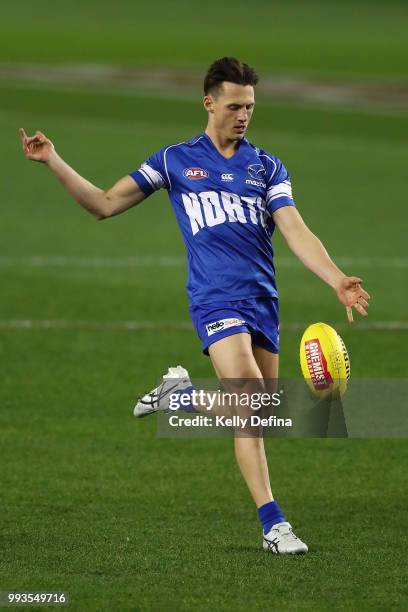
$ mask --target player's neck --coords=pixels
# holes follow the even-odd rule
[[[207,126],[205,132],[210,138],[212,142],[219,152],[226,158],[231,157],[235,154],[238,148],[240,143],[229,139],[224,137],[210,126]]]

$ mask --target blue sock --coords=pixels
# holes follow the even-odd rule
[[[286,521],[286,517],[281,510],[278,503],[276,501],[272,501],[265,504],[258,508],[258,513],[259,519],[262,524],[264,534],[268,533],[274,524]]]
[[[191,396],[193,391],[197,391],[195,387],[191,385],[191,386],[183,390],[178,390],[171,394],[171,400],[170,407],[181,411],[190,412],[195,412],[195,410],[191,400]]]

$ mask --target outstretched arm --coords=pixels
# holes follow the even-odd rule
[[[288,245],[297,257],[313,272],[334,289],[340,302],[346,307],[348,321],[353,322],[352,306],[363,316],[369,315],[365,309],[369,306],[370,295],[361,287],[362,279],[355,277],[347,277],[331,259],[322,243],[311,231],[306,225],[296,208],[292,206],[286,206],[280,208],[273,213],[273,220],[283,235]]]
[[[122,177],[112,188],[105,191],[89,182],[66,163],[57,153],[52,142],[41,132],[37,131],[34,136],[28,137],[22,127],[19,131],[24,153],[28,159],[46,164],[52,171],[65,188],[83,208],[100,220],[119,214],[136,205],[144,199],[145,195],[134,180],[129,176]]]

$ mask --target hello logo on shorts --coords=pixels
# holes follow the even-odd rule
[[[245,324],[245,321],[237,318],[227,318],[223,319],[210,323],[206,324],[207,335],[209,336],[215,333],[222,331],[231,327]]]

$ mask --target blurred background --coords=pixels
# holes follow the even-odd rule
[[[2,588],[67,588],[78,606],[126,608],[136,596],[142,609],[204,609],[202,575],[206,573],[206,596],[219,607],[261,606],[271,595],[282,608],[309,597],[312,580],[316,604],[325,607],[337,592],[354,606],[372,599],[397,605],[401,595],[395,575],[387,582],[387,558],[397,554],[399,539],[396,527],[381,532],[382,558],[373,552],[369,563],[360,563],[359,550],[349,549],[339,526],[344,517],[332,507],[347,499],[354,510],[351,528],[357,528],[368,512],[383,517],[373,473],[386,481],[383,497],[399,500],[403,476],[399,466],[407,445],[401,441],[269,441],[272,462],[279,462],[280,498],[319,552],[286,575],[282,564],[272,580],[268,563],[251,548],[259,535],[250,500],[233,463],[229,440],[157,440],[155,419],[134,423],[131,417],[134,396],[152,387],[169,365],[183,364],[195,378],[213,376],[188,319],[184,247],[165,191],[119,217],[99,223],[73,202],[46,168],[23,158],[17,131],[21,125],[29,135],[39,128],[52,140],[61,156],[86,178],[106,189],[162,146],[193,137],[204,129],[207,121],[201,103],[203,74],[214,59],[230,54],[255,67],[261,76],[249,140],[280,157],[291,173],[298,209],[344,272],[361,276],[373,299],[369,318],[350,326],[332,291],[296,261],[278,235],[274,237],[281,309],[281,375],[299,377],[298,345],[305,326],[320,320],[337,327],[350,352],[352,377],[390,378],[406,376],[407,307],[406,186],[408,119],[408,6],[404,0],[282,1],[137,2],[21,0],[2,4],[0,26],[1,223],[0,232],[2,399],[0,439],[3,447],[4,545]],[[370,524],[358,540],[367,553],[378,538]],[[194,543],[198,521],[210,527],[198,552]],[[232,516],[214,515],[215,509],[233,506]],[[327,515],[327,521],[316,529],[313,517]],[[287,579],[290,597],[276,585]],[[237,581],[236,566],[249,572]],[[326,569],[336,558],[336,576]],[[304,499],[312,492],[312,503],[305,510]],[[181,582],[167,582],[175,574]],[[258,575],[249,582],[254,566]]]

